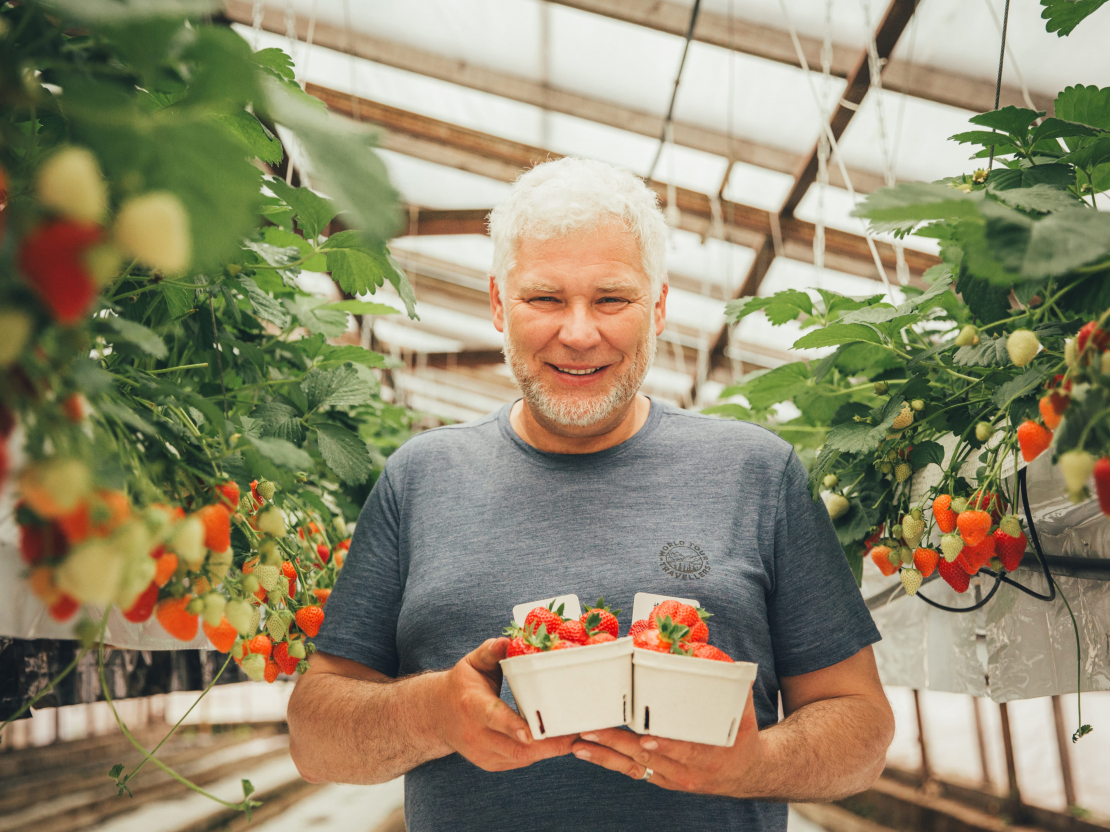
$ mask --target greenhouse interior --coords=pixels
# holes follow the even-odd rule
[[[1096,0],[0,0],[0,832],[178,832],[294,828],[363,832],[689,828],[816,832],[1110,831],[1110,2]]]

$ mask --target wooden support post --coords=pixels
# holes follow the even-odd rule
[[[932,774],[927,751],[927,744],[925,734],[925,725],[920,700],[920,690],[914,689],[913,694],[918,733],[918,738],[921,760],[921,773],[923,784],[928,782],[932,778]]]
[[[1007,704],[999,703],[1001,725],[1009,788],[1008,797],[1008,805],[1011,822],[1017,823],[1022,803],[1016,768],[1016,761],[1013,746]]]
[[[1070,752],[1068,742],[1068,734],[1065,728],[1060,697],[1054,694],[1051,699],[1054,720],[1055,734],[1067,806],[1072,807],[1077,805],[1077,801],[1070,761]]]
[[[989,788],[992,783],[991,779],[985,735],[985,731],[980,708],[977,697],[971,696],[970,698],[972,705],[976,730],[977,744],[981,770],[981,779],[984,786]]]

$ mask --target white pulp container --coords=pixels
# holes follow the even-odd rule
[[[549,652],[530,654],[504,659],[500,663],[516,701],[519,712],[529,724],[532,736],[535,740],[630,724],[633,705],[632,672],[632,638],[621,638],[616,641]]]

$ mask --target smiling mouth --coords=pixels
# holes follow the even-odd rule
[[[606,368],[608,365],[590,368],[581,369],[560,367],[552,364],[550,366],[558,372],[568,375],[579,376],[583,376],[595,374],[600,371]]]

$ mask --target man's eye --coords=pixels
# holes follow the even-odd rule
[[[610,302],[617,303],[627,303],[627,300],[623,298],[613,297],[607,297],[603,298],[601,302],[606,303]]]
[[[552,302],[557,300],[556,298],[549,296],[540,296],[540,297],[531,298],[531,302]]]

